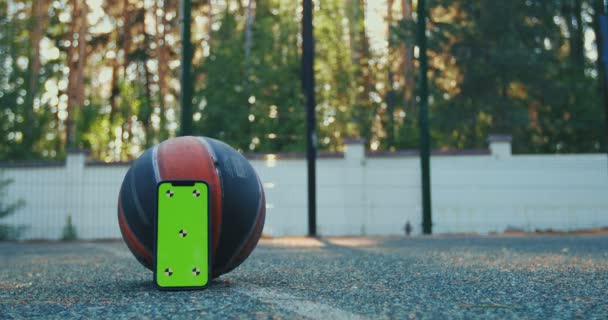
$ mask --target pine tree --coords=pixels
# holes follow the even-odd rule
[[[7,203],[5,199],[7,191],[6,189],[13,183],[13,179],[4,179],[2,174],[0,171],[0,220],[9,216],[15,213],[19,209],[25,205],[25,202],[21,199],[11,203]],[[20,234],[25,230],[25,226],[16,226],[0,223],[0,240],[13,240],[18,239]]]

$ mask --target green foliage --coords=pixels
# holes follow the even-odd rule
[[[51,121],[54,116],[46,101],[39,99],[44,89],[43,85],[46,80],[56,75],[58,71],[54,66],[56,61],[50,59],[47,64],[40,66],[39,74],[34,74],[33,63],[34,48],[31,39],[31,29],[37,19],[30,15],[29,6],[36,2],[30,1],[20,1],[21,6],[5,1],[0,1],[0,127],[0,160],[9,159],[14,160],[35,159],[50,156],[49,150],[53,148],[53,144],[47,143],[53,139],[45,136],[49,131],[53,131]]]
[[[318,4],[318,10],[315,14],[315,51],[316,57],[315,79],[317,86],[316,97],[317,103],[321,108],[317,118],[319,123],[318,138],[320,147],[335,150],[345,136],[351,136],[361,134],[361,124],[369,119],[360,114],[355,115],[351,106],[356,103],[362,101],[354,94],[356,91],[355,72],[360,71],[355,67],[357,63],[353,62],[350,56],[351,48],[348,41],[344,41],[349,35],[349,30],[340,26],[341,20],[352,8],[346,5],[346,1],[325,1]],[[359,122],[357,128],[351,128],[346,125],[355,118]],[[356,3],[354,9],[360,9]],[[363,16],[351,17],[362,19]],[[369,126],[370,122],[363,126]]]
[[[0,161],[65,157],[68,121],[72,118],[74,147],[91,149],[93,157],[105,161],[130,160],[153,144],[175,135],[179,126],[179,34],[178,1],[85,1],[78,7],[91,6],[85,32],[84,58],[73,40],[81,36],[72,1],[0,0]],[[591,35],[599,28],[596,0],[502,1],[479,0],[429,0],[430,122],[434,149],[485,148],[489,133],[513,134],[515,153],[595,152],[606,151],[604,113]],[[244,1],[193,1],[194,84],[194,133],[221,139],[244,152],[304,151],[305,147],[305,110],[301,87],[301,22],[299,16],[301,2],[286,0],[255,0],[249,8]],[[315,2],[316,93],[319,149],[341,150],[344,137],[364,138],[375,148],[387,150],[418,147],[418,126],[414,82],[406,86],[405,73],[411,81],[419,76],[415,65],[404,71],[404,46],[412,48],[415,41],[415,17],[401,17],[400,7],[405,1],[394,1],[391,27],[370,21],[371,8],[388,17],[387,5],[365,0],[326,0]],[[389,49],[372,46],[384,31]],[[43,48],[39,67],[34,66],[37,45]],[[85,61],[84,75],[77,77],[77,61]],[[81,93],[84,100],[75,103],[74,94]],[[38,9],[44,19],[34,16]]]
[[[595,67],[584,52],[575,50],[575,43],[584,39],[573,39],[591,26],[586,22],[573,22],[585,7],[578,7],[578,13],[564,10],[572,1],[456,1],[436,0],[433,4],[434,8],[449,8],[458,14],[458,18],[445,23],[439,22],[432,24],[430,40],[431,55],[444,56],[431,72],[432,93],[431,114],[434,130],[432,134],[437,146],[445,148],[484,148],[488,134],[498,133],[514,135],[514,152],[598,152],[604,149],[604,118]],[[455,86],[446,83],[456,82]]]
[[[19,209],[25,205],[25,200],[20,199],[12,203],[6,203],[5,199],[8,186],[13,183],[13,179],[5,179],[4,180],[0,172],[0,220],[9,216],[15,213]],[[0,223],[0,241],[5,240],[13,240],[18,239],[21,233],[25,230],[26,226],[16,226]]]
[[[207,63],[202,66],[202,72],[206,73],[208,78],[206,86],[202,91],[198,91],[196,95],[198,110],[202,115],[200,122],[194,122],[195,130],[201,134],[220,139],[233,146],[244,150],[250,143],[249,139],[250,125],[248,120],[249,108],[243,86],[244,67],[243,63],[244,59],[243,40],[242,33],[237,30],[237,23],[235,14],[227,10],[220,21],[221,25],[218,31],[213,33],[214,41],[211,45],[210,54],[207,59]]]
[[[262,0],[257,2],[255,21],[252,31],[250,56],[248,58],[244,49],[246,24],[243,17],[227,9],[220,20],[221,26],[214,34],[209,57],[199,70],[208,76],[204,88],[196,93],[196,101],[201,118],[194,123],[198,133],[220,139],[244,151],[269,152],[303,150],[305,143],[304,134],[305,130],[303,101],[300,87],[300,63],[297,38],[299,27],[294,19],[289,17],[289,13],[295,11],[296,5],[291,1],[276,1]]]
[[[70,241],[77,240],[77,233],[76,229],[72,223],[72,220],[71,215],[68,215],[66,220],[66,224],[63,229],[62,234],[61,240],[64,241]]]

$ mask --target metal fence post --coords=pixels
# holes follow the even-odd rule
[[[313,20],[313,5],[312,0],[303,0],[302,38],[303,36],[302,61],[303,88],[306,99],[306,103],[307,115],[306,119],[307,127],[307,157],[308,179],[308,236],[317,236],[316,223],[316,131],[315,108],[315,104],[314,61],[314,40],[312,18]]]
[[[427,72],[428,68],[426,26],[427,14],[424,0],[418,0],[417,17],[418,15],[418,39],[420,74],[420,113],[419,117],[420,129],[420,149],[422,194],[422,205],[423,213],[422,226],[424,234],[432,234],[432,211],[430,177],[430,138],[428,118],[428,85]]]
[[[192,135],[192,79],[191,75],[193,51],[191,39],[191,0],[181,0],[180,9],[182,52],[180,81],[181,87],[181,119],[179,136]]]

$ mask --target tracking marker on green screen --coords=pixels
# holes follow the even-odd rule
[[[208,185],[201,181],[165,181],[158,184],[158,209],[156,235],[154,278],[155,284],[161,289],[200,289],[206,287],[210,279],[210,268],[211,264],[209,250],[210,239],[209,228],[209,195]]]

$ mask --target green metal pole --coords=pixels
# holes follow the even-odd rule
[[[425,0],[418,0],[417,14],[419,59],[420,81],[419,85],[420,103],[419,128],[420,126],[420,149],[422,197],[422,228],[424,234],[432,234],[432,210],[431,197],[430,174],[430,139],[428,113],[428,80],[427,73],[428,67],[426,25],[427,17]]]
[[[303,0],[302,35],[303,42],[302,47],[302,77],[304,93],[306,100],[306,114],[307,138],[306,142],[307,146],[307,168],[308,178],[307,182],[308,190],[308,235],[312,237],[317,236],[316,211],[317,204],[316,199],[316,129],[315,106],[315,93],[314,89],[315,85],[314,72],[314,41],[313,18],[313,0]]]
[[[193,49],[191,39],[191,0],[181,0],[180,7],[181,36],[182,46],[181,72],[180,76],[181,92],[181,122],[179,136],[192,135],[192,65]]]

